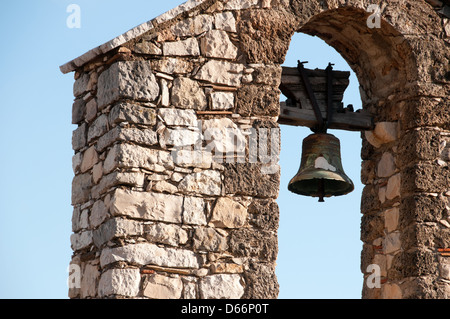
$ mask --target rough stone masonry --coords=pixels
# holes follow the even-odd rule
[[[75,72],[72,123],[77,125],[72,138],[74,176],[72,186],[72,263],[76,284],[69,289],[70,298],[277,298],[279,288],[275,274],[279,212],[276,202],[280,180],[277,153],[268,161],[267,155],[278,143],[276,133],[270,144],[260,136],[278,131],[281,67],[292,36],[297,31],[320,37],[340,52],[359,77],[363,107],[373,116],[376,125],[373,131],[362,132],[362,181],[365,185],[361,202],[361,238],[363,245],[361,268],[365,280],[362,290],[362,298],[450,298],[450,170],[450,102],[450,40],[449,5],[446,1],[280,0],[190,0],[174,9],[94,49],[62,66],[62,73]],[[374,3],[379,6],[381,28],[369,28],[367,7]],[[368,266],[376,264],[380,270],[380,286],[370,287],[365,283],[371,275]],[[218,139],[231,132],[231,140]]]

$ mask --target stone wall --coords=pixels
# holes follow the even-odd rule
[[[278,123],[281,65],[294,32],[303,32],[320,37],[343,55],[359,78],[363,107],[371,113],[376,125],[374,131],[362,132],[362,164],[361,239],[363,243],[361,267],[365,279],[362,298],[450,298],[450,287],[449,146],[450,140],[449,111],[449,22],[442,1],[374,1],[380,6],[381,28],[368,29],[366,21],[370,14],[366,10],[373,1],[259,0],[192,0],[62,66],[64,72],[75,71],[73,122],[77,127],[73,134],[73,207],[72,263],[80,268],[81,284],[68,292],[71,298],[276,298],[278,294],[275,266],[277,247],[279,171],[278,163],[279,132]],[[381,286],[369,288],[370,265],[380,266]]]

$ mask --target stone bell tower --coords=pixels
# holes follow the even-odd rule
[[[280,175],[278,167],[281,67],[292,36],[296,31],[319,36],[342,54],[357,75],[361,86],[362,105],[375,121],[373,129],[362,131],[362,180],[365,185],[361,203],[361,238],[364,243],[361,266],[363,276],[370,276],[367,265],[377,264],[381,270],[381,287],[362,287],[362,298],[450,298],[450,225],[448,199],[450,192],[449,154],[450,128],[449,8],[445,1],[378,1],[381,28],[369,28],[367,7],[374,1],[260,0],[190,0],[61,66],[62,73],[75,72],[72,123],[77,125],[72,138],[74,179],[72,184],[73,228],[71,243],[73,251],[72,264],[79,274],[79,283],[69,290],[70,298],[277,298],[279,289],[275,273],[279,211],[276,201],[279,191]]]

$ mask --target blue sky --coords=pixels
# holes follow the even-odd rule
[[[43,0],[35,1],[17,0],[3,3],[0,15],[0,30],[3,43],[0,52],[0,90],[1,102],[0,146],[0,298],[67,299],[67,269],[72,252],[70,246],[72,208],[70,204],[71,183],[73,175],[71,164],[72,159],[71,138],[75,126],[71,124],[73,74],[62,75],[59,66],[120,34],[181,4],[182,0],[149,1],[139,0],[120,1],[116,0]],[[359,132],[329,131],[341,140],[342,161],[345,171],[355,184],[355,190],[349,195],[327,199],[321,204],[316,199],[296,195],[287,191],[287,183],[299,168],[302,140],[311,133],[308,128],[282,126],[281,167],[281,183],[278,203],[280,207],[279,250],[276,272],[280,286],[279,298],[360,298],[363,281],[360,269],[360,255],[362,244],[360,240],[360,199],[362,187],[360,180],[360,157],[361,141]],[[329,62],[335,63],[334,70],[351,70],[344,60],[331,48],[318,38],[295,34],[284,65],[295,66],[298,60],[308,60],[307,68],[325,68]],[[81,9],[81,29],[69,29],[66,24],[68,4],[78,4]],[[361,107],[357,80],[352,73],[350,86],[347,90],[344,103]]]

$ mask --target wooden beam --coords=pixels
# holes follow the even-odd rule
[[[374,124],[370,115],[366,112],[362,110],[359,110],[355,112],[351,112],[347,111],[343,113],[333,112],[331,119],[332,119],[331,123],[328,123],[328,129],[338,129],[352,131],[374,130]],[[280,114],[277,122],[280,124],[296,126],[305,126],[311,128],[315,127],[318,124],[313,110],[299,109],[300,108],[286,106],[286,102],[280,102]],[[322,111],[322,117],[326,120],[326,113]]]

